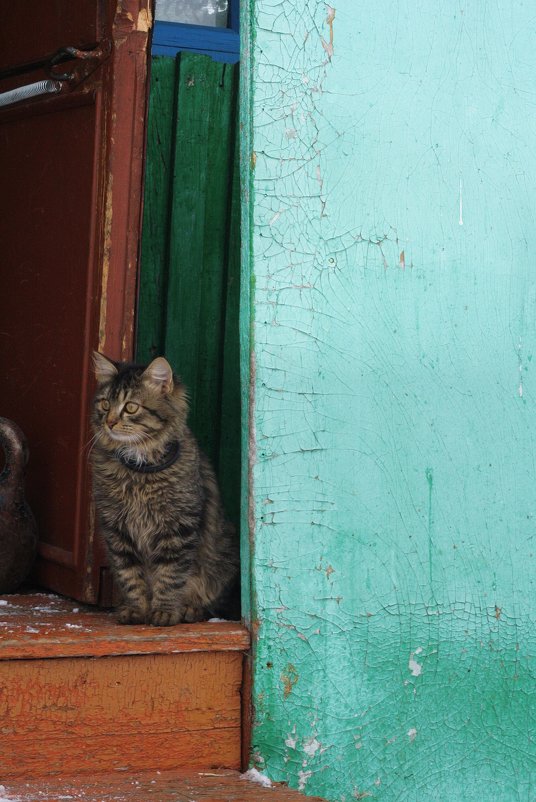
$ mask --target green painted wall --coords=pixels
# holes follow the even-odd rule
[[[316,0],[252,0],[244,10],[243,92],[245,207],[244,271],[252,295],[243,299],[243,344],[253,328],[251,369],[244,358],[244,379],[251,378],[250,455],[251,595],[255,637],[253,760],[273,778],[334,800],[501,801],[536,800],[536,492],[535,446],[536,348],[536,18],[532,4],[514,0],[460,3],[430,0],[337,1],[330,40],[331,8]]]

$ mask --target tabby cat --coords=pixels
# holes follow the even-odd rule
[[[124,624],[145,623],[160,626],[203,620],[211,615],[223,615],[238,573],[238,550],[233,528],[225,519],[214,472],[187,425],[188,404],[185,388],[164,358],[156,358],[147,367],[113,361],[95,351],[94,364],[98,387],[93,401],[92,424],[95,442],[92,451],[94,499],[113,574],[122,597],[118,620]]]

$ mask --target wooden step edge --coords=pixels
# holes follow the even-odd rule
[[[238,622],[217,621],[192,624],[182,624],[172,627],[130,626],[118,625],[112,612],[97,610],[51,594],[0,595],[0,660],[57,658],[64,657],[94,657],[151,654],[168,654],[192,652],[248,651],[250,644],[250,632]]]
[[[88,777],[54,778],[48,777],[0,785],[0,797],[21,802],[58,802],[67,799],[91,802],[185,802],[283,802],[326,802],[318,797],[306,797],[282,784],[273,783],[269,788],[252,781],[236,771],[227,770],[126,773],[116,772]]]

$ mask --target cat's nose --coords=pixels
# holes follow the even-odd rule
[[[110,429],[113,429],[116,424],[119,423],[119,418],[118,418],[114,416],[108,416],[106,420],[107,424]]]

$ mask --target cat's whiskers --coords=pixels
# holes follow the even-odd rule
[[[86,453],[86,457],[89,459],[92,451],[96,444],[101,438],[102,435],[100,431],[97,431],[89,440],[83,447],[83,453]]]

